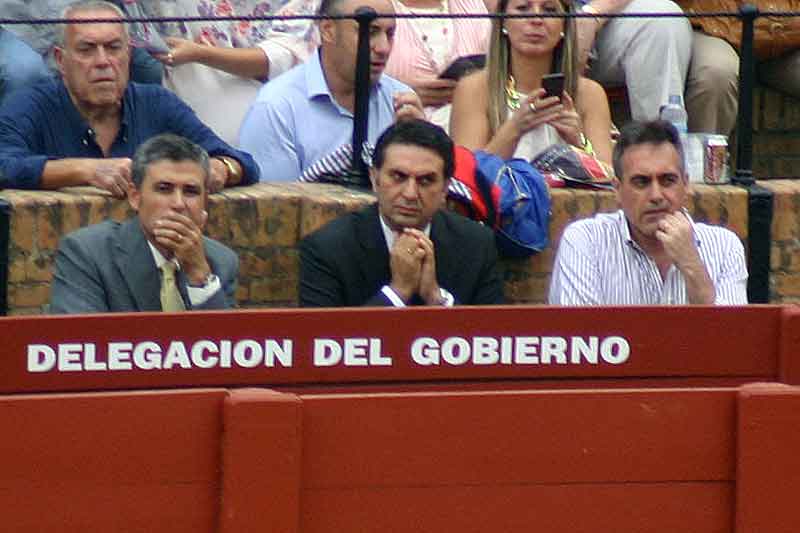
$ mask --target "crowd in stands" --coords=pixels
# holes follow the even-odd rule
[[[451,134],[456,144],[510,158],[532,159],[554,144],[570,145],[614,167],[622,210],[615,220],[630,224],[630,234],[605,239],[634,242],[671,289],[689,295],[669,302],[743,303],[741,252],[725,233],[722,246],[699,247],[695,241],[717,242],[681,210],[684,189],[670,197],[670,188],[686,186],[680,146],[653,124],[672,94],[685,95],[690,131],[730,134],[737,114],[738,66],[736,21],[686,17],[606,18],[602,14],[736,11],[740,2],[677,0],[361,0],[131,0],[94,2],[0,0],[4,13],[11,18],[90,18],[292,15],[348,16],[364,5],[381,14],[427,15],[420,18],[377,17],[371,24],[367,139],[364,147],[350,146],[355,102],[356,21],[348,18],[139,23],[130,29],[118,23],[8,25],[0,29],[0,188],[51,189],[91,184],[128,201],[139,212],[138,254],[149,244],[155,262],[148,275],[157,281],[160,265],[176,261],[184,285],[209,289],[198,301],[184,290],[181,295],[186,307],[230,303],[229,298],[216,298],[235,266],[219,273],[209,250],[225,250],[203,241],[204,204],[190,209],[187,197],[260,181],[321,181],[347,169],[353,149],[372,161],[371,176],[379,207],[348,221],[305,243],[301,300],[312,305],[355,305],[382,299],[392,306],[409,303],[493,303],[499,300],[493,255],[479,246],[485,234],[440,213],[453,162],[441,153]],[[605,87],[626,87],[632,119],[647,131],[628,148],[643,144],[663,150],[662,167],[630,170],[619,143],[612,157],[612,126]],[[65,242],[59,258],[54,297],[62,298],[82,263],[91,262],[85,243],[103,248],[111,258],[124,225],[108,225]],[[327,255],[357,245],[346,238],[361,232],[374,244],[384,238],[377,276],[355,297],[339,286],[357,266],[343,266]],[[800,96],[799,53],[788,44],[758,48],[760,81]],[[442,264],[458,265],[465,257],[447,258],[441,250],[452,246],[481,255],[468,261],[487,267],[479,279],[456,279],[445,288],[436,282]],[[555,302],[574,303],[573,273],[561,268],[591,246],[584,242],[568,257],[560,251],[551,299]],[[624,200],[628,188],[658,207],[640,232]],[[148,214],[167,228],[148,227],[143,207],[153,195],[176,217]],[[505,14],[498,18],[437,18],[436,14]],[[556,72],[564,75],[558,90],[549,93],[544,80]],[[736,257],[735,264],[707,257],[708,249]],[[151,282],[146,308],[159,305]],[[718,275],[734,284],[736,291],[717,285]],[[581,18],[540,17],[563,13],[583,13]],[[191,168],[162,169],[164,161]],[[186,147],[169,135],[185,138]]]

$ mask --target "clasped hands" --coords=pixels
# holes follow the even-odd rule
[[[390,252],[391,288],[406,304],[416,293],[420,296],[426,305],[438,305],[441,301],[441,291],[436,276],[436,267],[433,241],[421,231],[417,229],[406,228],[396,238]]]

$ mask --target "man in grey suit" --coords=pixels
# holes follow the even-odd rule
[[[441,128],[425,121],[415,119],[398,122],[389,127],[377,140],[370,175],[378,204],[340,217],[303,240],[300,246],[300,275],[299,300],[301,306],[387,306],[426,305],[451,306],[455,304],[498,304],[503,302],[503,286],[497,267],[497,254],[493,232],[480,224],[442,209],[454,166],[453,143]]]
[[[82,313],[131,311],[176,311],[196,309],[222,309],[234,306],[238,259],[232,250],[202,234],[207,218],[206,204],[210,171],[208,154],[198,145],[174,134],[162,134],[147,140],[135,153],[132,164],[132,180],[127,197],[138,215],[123,222],[108,221],[78,230],[64,237],[59,244],[51,296],[51,313]]]

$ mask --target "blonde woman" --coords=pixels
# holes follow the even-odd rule
[[[606,95],[601,85],[578,74],[574,19],[540,16],[536,15],[566,13],[570,4],[557,0],[499,0],[496,12],[508,15],[529,15],[525,18],[505,17],[494,19],[486,69],[460,80],[455,92],[451,120],[451,135],[456,143],[471,149],[482,149],[504,158],[519,157],[530,160],[554,143],[568,143],[592,153],[603,162],[611,163],[610,114]],[[548,96],[542,86],[542,77],[552,73],[564,73],[564,93]]]

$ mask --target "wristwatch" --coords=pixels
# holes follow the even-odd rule
[[[191,287],[200,288],[206,287],[216,279],[216,275],[210,270],[207,275],[204,279],[201,284],[197,285],[190,282],[187,284]]]
[[[242,174],[227,156],[216,156],[215,158],[222,162],[226,168],[228,177],[225,181],[226,185],[236,185],[240,183],[242,178]]]

